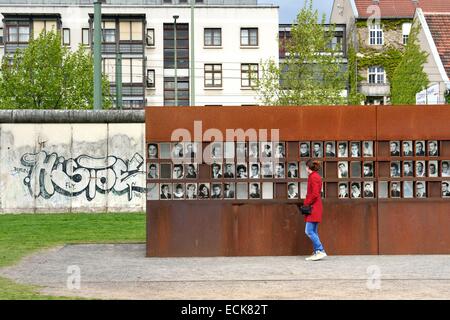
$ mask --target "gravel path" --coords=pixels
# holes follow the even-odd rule
[[[331,256],[320,262],[306,262],[302,257],[161,258],[145,258],[145,244],[133,244],[131,245],[69,245],[39,252],[24,259],[18,264],[11,267],[0,269],[0,275],[22,283],[43,286],[42,293],[46,294],[108,299],[450,299],[450,255],[422,256]],[[78,270],[80,274],[80,288],[68,288],[68,278],[72,279]]]

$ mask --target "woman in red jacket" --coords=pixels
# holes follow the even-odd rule
[[[322,214],[323,208],[321,196],[322,184],[322,178],[318,172],[320,168],[320,161],[314,161],[310,159],[306,164],[308,175],[307,195],[303,205],[306,206],[312,206],[311,214],[304,217],[306,224],[305,231],[306,235],[310,238],[313,244],[313,255],[305,259],[308,261],[315,261],[320,260],[327,256],[319,237],[318,232],[318,226],[322,219]]]

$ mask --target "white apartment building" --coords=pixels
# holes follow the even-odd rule
[[[191,51],[191,13],[190,0],[108,0],[102,6],[102,24],[103,32],[102,47],[103,69],[110,79],[113,95],[116,87],[116,55],[120,52],[122,59],[123,108],[140,108],[144,106],[168,106],[181,105],[192,105],[190,91],[192,80],[190,68],[195,60],[195,106],[232,105],[258,105],[259,101],[253,87],[261,70],[261,62],[271,59],[278,61],[278,6],[258,4],[257,0],[194,0],[194,58]],[[0,58],[26,46],[30,39],[44,30],[55,28],[61,32],[63,43],[74,50],[81,44],[92,48],[93,36],[93,17],[94,9],[92,0],[0,0]],[[175,27],[177,38],[177,68],[175,69],[174,31]],[[177,86],[177,99],[175,99],[175,82]]]

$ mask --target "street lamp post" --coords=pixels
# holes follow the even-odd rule
[[[174,20],[174,75],[175,95],[175,106],[178,106],[178,90],[177,71],[177,31],[176,22],[179,17],[178,15],[175,15],[173,16]]]
[[[94,3],[94,49],[93,47],[94,55],[94,110],[102,110],[102,83],[101,52],[102,39],[101,16],[101,4],[107,2],[104,0],[95,0]]]
[[[191,70],[190,75],[191,73],[191,101],[190,105],[195,107],[195,52],[194,48],[195,46],[194,35],[195,37],[194,28],[194,14],[195,0],[191,0],[190,2],[191,14],[191,35],[190,33],[191,42],[190,47],[191,45]]]

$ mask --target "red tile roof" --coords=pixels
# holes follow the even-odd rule
[[[371,16],[372,12],[367,13],[367,9],[372,5],[378,5],[381,10],[381,18],[413,18],[417,7],[421,7],[424,12],[450,12],[450,0],[416,0],[418,1],[410,0],[379,0],[378,2],[373,0],[354,0],[359,14],[359,18],[367,18]]]
[[[450,77],[450,28],[449,30],[450,22],[450,11],[446,14],[436,14],[424,13],[426,20],[435,43],[442,62],[447,73]]]

